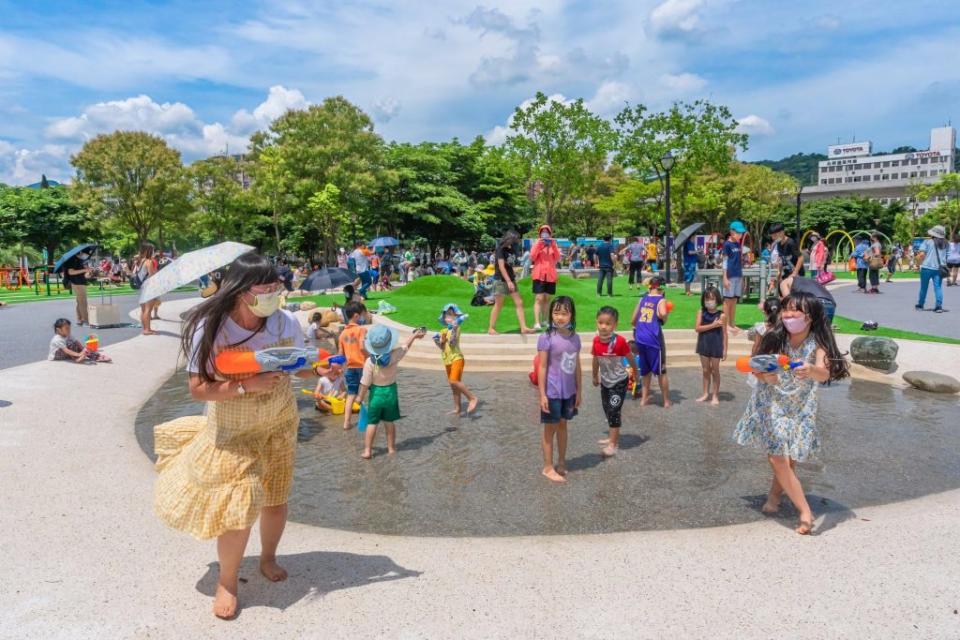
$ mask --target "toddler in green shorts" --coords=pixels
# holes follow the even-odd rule
[[[378,426],[381,422],[385,425],[388,453],[392,454],[396,452],[396,436],[395,421],[401,418],[399,407],[396,379],[398,364],[415,340],[423,338],[425,334],[425,329],[418,329],[409,337],[403,346],[398,346],[399,338],[397,332],[384,325],[375,325],[366,334],[364,346],[369,356],[364,364],[357,401],[362,403],[369,397],[367,404],[367,426],[364,436],[364,449],[361,457],[369,460],[372,456],[372,447]]]

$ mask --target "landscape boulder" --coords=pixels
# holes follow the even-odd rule
[[[925,371],[910,371],[903,374],[904,380],[914,387],[921,390],[936,393],[943,393],[950,394],[960,392],[960,381],[950,376],[933,372]]]
[[[850,346],[850,352],[853,362],[875,370],[890,371],[895,363],[899,348],[898,344],[893,339],[882,337],[871,337],[861,336],[854,339]]]

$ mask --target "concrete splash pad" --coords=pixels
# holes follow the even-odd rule
[[[597,390],[588,386],[580,415],[571,423],[568,457],[569,483],[557,486],[540,477],[539,425],[535,389],[516,374],[468,374],[467,381],[485,401],[474,418],[444,416],[450,401],[441,374],[405,370],[400,377],[402,419],[398,427],[398,455],[387,457],[380,434],[374,462],[361,461],[359,434],[341,430],[341,418],[317,415],[308,396],[297,393],[302,419],[290,518],[295,522],[358,532],[423,536],[495,536],[596,533],[720,526],[756,521],[770,475],[762,452],[734,445],[730,437],[750,392],[743,375],[725,374],[721,405],[715,408],[694,402],[690,391],[700,389],[699,369],[673,369],[671,376],[675,406],[669,409],[630,402],[625,406],[621,453],[603,461],[596,441],[606,433]],[[800,465],[801,478],[816,513],[825,516],[821,530],[849,517],[853,509],[909,499],[960,487],[960,430],[956,426],[957,400],[860,380],[819,389],[822,451],[815,461]],[[152,426],[165,420],[202,411],[188,396],[183,373],[172,377],[140,411],[135,426],[142,450],[152,456]],[[789,506],[783,512],[784,524],[792,524],[795,513]]]

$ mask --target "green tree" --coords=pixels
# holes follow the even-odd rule
[[[662,177],[660,160],[669,150],[676,160],[671,172],[673,224],[678,228],[691,221],[688,216],[689,198],[697,175],[708,168],[719,174],[725,174],[734,163],[736,149],[747,150],[748,135],[736,132],[738,124],[727,107],[698,99],[692,103],[676,102],[666,111],[650,114],[644,105],[627,106],[614,118],[620,135],[616,158],[624,166],[642,178],[651,176]]]
[[[232,240],[257,243],[263,240],[263,218],[254,207],[250,194],[244,190],[239,177],[245,168],[245,161],[225,156],[215,156],[192,163],[187,172],[191,185],[190,199],[193,205],[192,228],[204,243]]]
[[[613,233],[628,235],[640,234],[642,230],[649,233],[655,232],[658,219],[658,212],[662,191],[660,183],[655,180],[649,181],[627,176],[625,180],[619,183],[612,192],[598,199],[595,206],[597,211],[611,216],[616,220]]]
[[[526,171],[526,178],[535,201],[542,205],[547,223],[551,224],[576,201],[584,199],[593,191],[596,182],[607,165],[608,156],[615,146],[616,137],[610,123],[586,109],[581,98],[567,104],[550,99],[539,91],[527,107],[517,107],[510,121],[511,132],[506,139],[506,147],[520,159]]]
[[[72,201],[68,189],[62,186],[35,189],[23,187],[12,187],[0,186],[0,245],[28,247],[46,249],[51,260],[69,245],[92,238],[89,234],[91,218],[87,211]],[[25,250],[21,249],[21,253],[26,256]]]
[[[307,209],[309,213],[309,219],[324,244],[324,252],[326,256],[334,255],[339,229],[349,222],[349,216],[341,204],[339,188],[329,182],[323,189],[317,192],[308,200]]]
[[[733,187],[730,194],[731,202],[740,219],[746,223],[756,248],[756,244],[762,237],[765,226],[771,221],[785,199],[796,193],[797,182],[790,176],[776,172],[764,166],[752,164],[738,164],[736,170],[732,175]]]
[[[941,175],[935,183],[929,185],[925,185],[917,190],[917,197],[922,201],[945,196],[946,200],[942,200],[931,210],[938,224],[944,225],[948,231],[950,238],[960,229],[960,174],[954,173],[947,173]]]
[[[269,130],[254,136],[252,140],[252,153],[258,166],[254,173],[255,183],[267,177],[269,184],[258,185],[258,191],[266,194],[276,221],[284,211],[306,211],[310,198],[330,184],[338,188],[340,206],[355,224],[368,209],[371,198],[376,191],[382,166],[383,142],[374,131],[373,123],[367,114],[341,96],[336,96],[303,110],[291,110],[273,122]],[[275,227],[279,246],[279,223]]]
[[[169,147],[162,138],[143,132],[118,131],[113,133],[99,135],[85,143],[81,150],[70,159],[77,171],[74,192],[81,206],[89,207],[96,215],[134,233],[138,243],[147,240],[154,231],[159,232],[162,242],[164,222],[174,224],[185,216],[189,208],[187,200],[189,184],[185,177],[179,152]]]

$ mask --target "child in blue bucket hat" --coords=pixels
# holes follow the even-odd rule
[[[396,453],[396,434],[395,421],[401,418],[399,407],[396,378],[399,363],[415,340],[423,338],[426,330],[421,328],[414,331],[403,346],[398,347],[399,337],[396,331],[380,323],[372,327],[366,334],[364,346],[369,356],[364,364],[357,401],[363,403],[369,394],[369,400],[366,407],[367,427],[364,433],[364,449],[361,457],[369,460],[372,456],[372,447],[376,434],[378,423],[383,422],[385,426],[388,450],[390,454]]]

